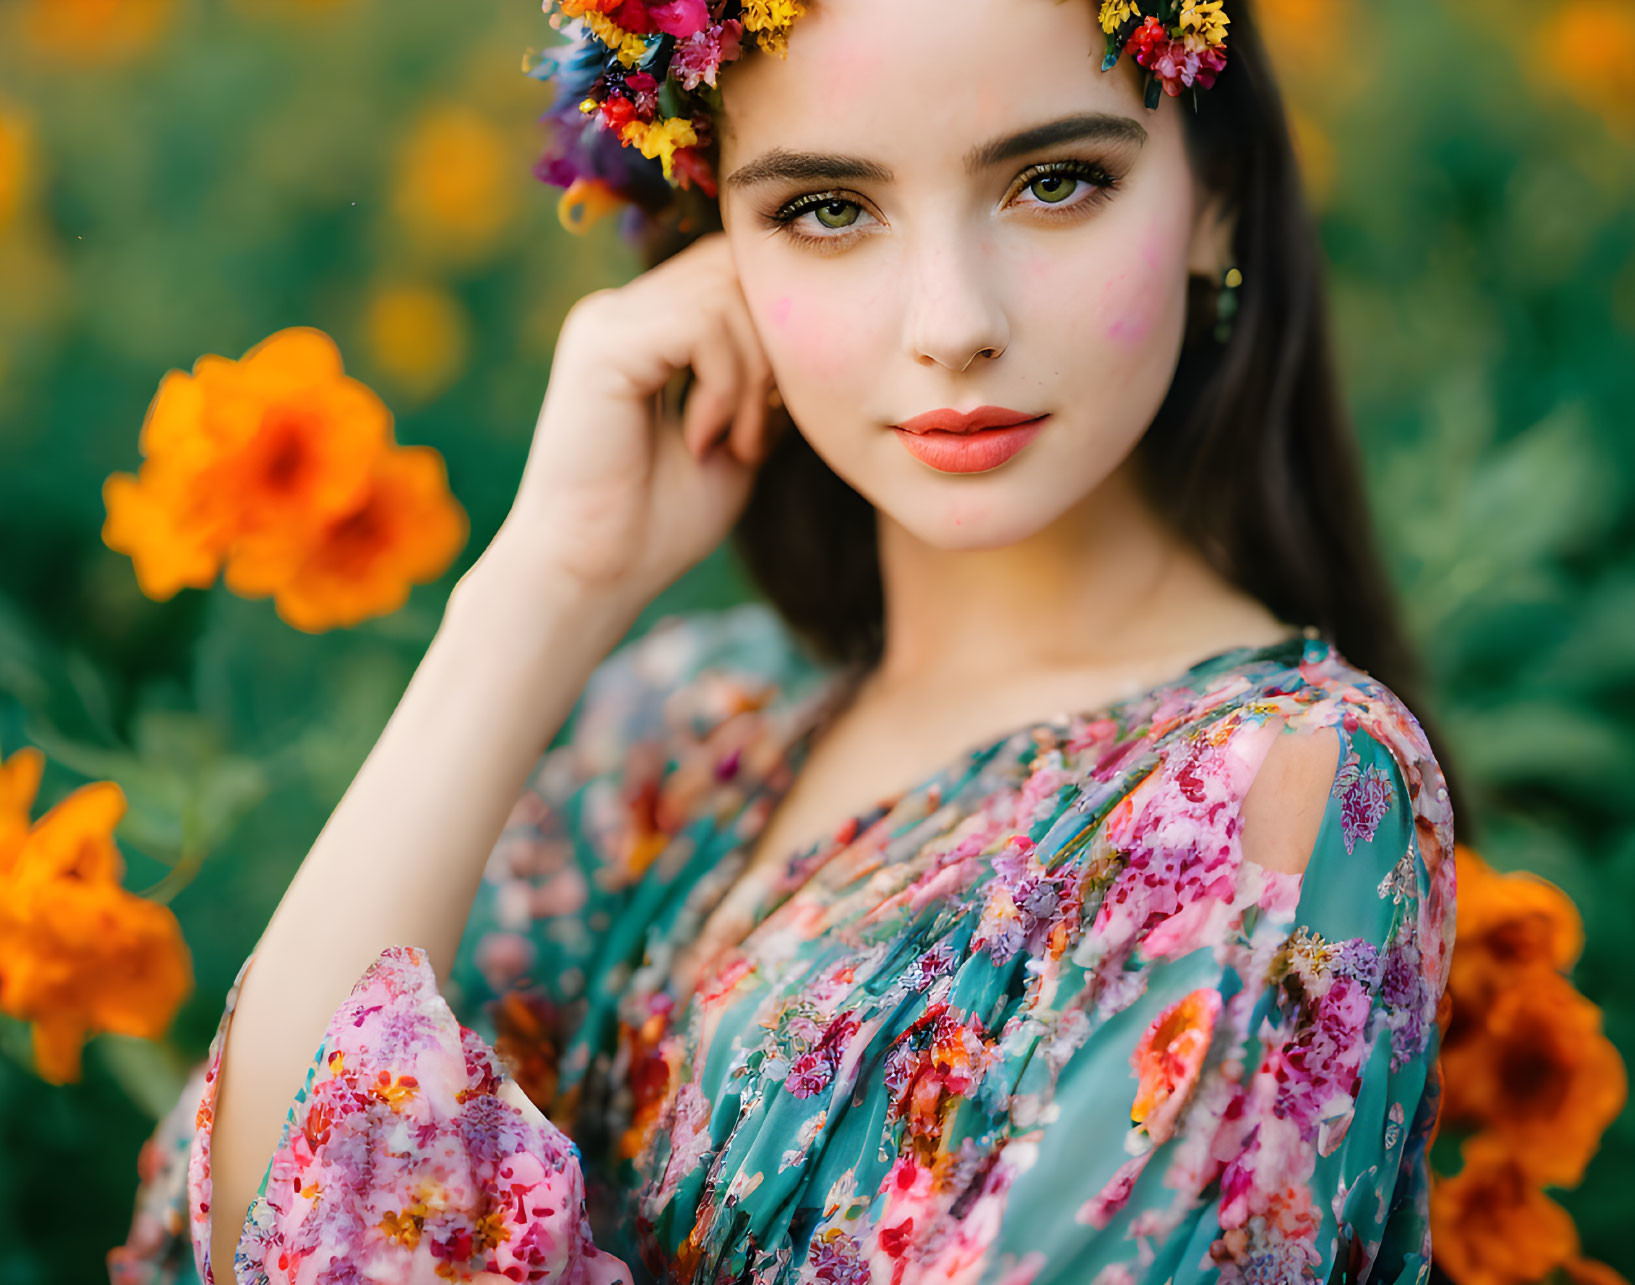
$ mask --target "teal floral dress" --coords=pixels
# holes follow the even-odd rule
[[[210,1055],[145,1149],[132,1234],[109,1258],[116,1285],[165,1281],[519,1281],[1021,1285],[1240,1282],[1423,1282],[1430,1276],[1427,1150],[1439,1106],[1438,1021],[1454,932],[1453,826],[1445,784],[1419,725],[1399,699],[1314,633],[1213,655],[1160,686],[1094,711],[1067,713],[970,748],[927,779],[871,806],[768,872],[745,871],[753,840],[860,673],[814,661],[770,608],[758,603],[669,617],[607,658],[585,689],[562,742],[545,753],[495,847],[445,995],[412,942],[383,953],[332,1020],[249,1215],[232,1274],[209,1264],[209,1108],[236,985]],[[1241,802],[1276,737],[1328,727],[1341,747],[1309,865],[1286,874],[1243,859]],[[706,919],[734,930],[701,945]]]

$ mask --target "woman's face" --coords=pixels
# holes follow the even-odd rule
[[[793,421],[826,463],[879,510],[928,543],[947,548],[993,548],[1026,538],[1085,499],[1124,461],[1156,413],[1171,382],[1183,340],[1188,272],[1217,270],[1229,235],[1196,191],[1184,151],[1180,98],[1144,108],[1139,71],[1128,54],[1111,73],[1098,70],[1105,44],[1093,0],[817,0],[793,26],[786,60],[756,52],[723,72],[719,199],[728,241],[757,330]],[[932,465],[904,445],[914,438],[893,426],[940,407],[965,412],[985,404],[1044,418],[1021,450],[997,465],[982,457]]]

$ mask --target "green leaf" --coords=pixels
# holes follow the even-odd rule
[[[116,1034],[101,1034],[87,1044],[87,1057],[95,1057],[136,1107],[150,1120],[157,1121],[175,1107],[193,1065],[166,1041],[152,1041]]]

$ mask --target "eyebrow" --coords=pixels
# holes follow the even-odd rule
[[[972,148],[964,158],[965,171],[969,176],[1004,162],[1054,146],[1086,140],[1144,145],[1149,133],[1135,118],[1113,113],[1087,111],[1024,129]],[[855,156],[790,151],[776,148],[732,171],[721,183],[722,189],[739,189],[779,181],[817,182],[868,181],[887,183],[893,181],[892,171],[878,162]]]

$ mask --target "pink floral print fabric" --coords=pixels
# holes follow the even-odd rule
[[[442,1273],[482,1270],[606,1271],[612,1255],[640,1282],[1035,1285],[1236,1282],[1424,1282],[1431,1272],[1426,1151],[1439,1107],[1438,1017],[1454,930],[1453,822],[1434,755],[1406,706],[1317,635],[1224,652],[1124,701],[1013,730],[851,818],[768,873],[745,870],[752,841],[856,675],[814,663],[766,606],[672,617],[610,657],[591,682],[565,741],[546,753],[494,851],[453,974],[452,1015],[438,1029],[443,1096],[401,1096],[404,1075],[425,1076],[408,1043],[373,1040],[368,1067],[323,1050],[241,1244],[239,1270],[266,1268],[273,1232],[342,1263],[413,1235]],[[1341,748],[1310,859],[1300,874],[1261,867],[1244,856],[1242,804],[1275,738],[1329,732]],[[207,1112],[163,1125],[150,1146],[131,1241],[113,1256],[119,1283],[178,1279],[175,1156],[208,1168]],[[439,1146],[394,1129],[393,1097],[457,1146],[465,1221],[404,1223],[407,1183]],[[316,1102],[363,1105],[347,1154],[371,1159],[320,1171],[368,1219],[325,1216],[303,1197],[314,1171],[303,1141]],[[442,1002],[401,955],[378,963],[354,1010],[395,1029]],[[484,1087],[502,1065],[562,1133],[531,1127]],[[701,971],[682,968],[706,921],[726,904],[739,930],[708,950]],[[514,1206],[500,1196],[518,1175],[553,1192]],[[543,1257],[518,1257],[533,1219],[553,1233]],[[585,1220],[567,1218],[583,1182]]]

